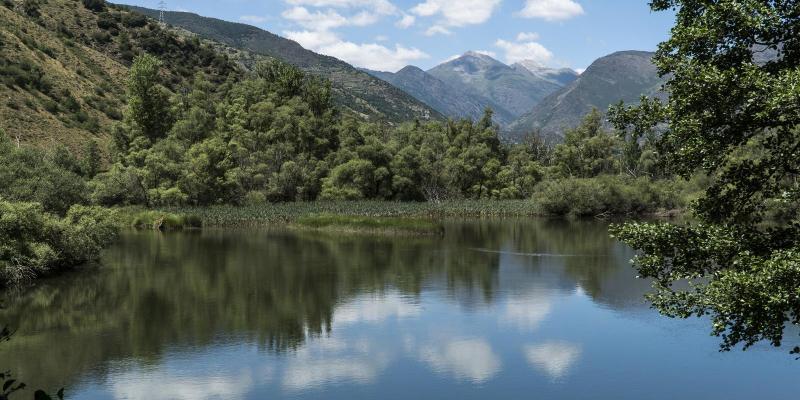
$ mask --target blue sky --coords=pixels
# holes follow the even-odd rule
[[[250,24],[297,41],[306,48],[336,57],[359,67],[389,71],[395,71],[409,64],[428,69],[446,60],[470,50],[485,52],[507,64],[528,58],[550,67],[570,67],[580,71],[597,58],[619,50],[654,50],[659,42],[666,38],[674,19],[672,13],[652,13],[645,0],[215,0],[167,0],[168,10],[194,12],[206,16]],[[160,0],[122,0],[126,3],[156,8]]]

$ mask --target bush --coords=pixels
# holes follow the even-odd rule
[[[147,199],[146,193],[142,185],[139,177],[133,169],[124,167],[116,163],[110,171],[99,174],[89,183],[89,187],[91,194],[91,199],[94,204],[110,206],[115,205],[122,205],[145,204]]]
[[[147,24],[147,20],[145,16],[141,14],[131,12],[123,15],[122,20],[123,25],[130,28],[138,28],[143,27]]]
[[[94,207],[73,206],[62,220],[46,212],[40,203],[17,203],[0,200],[0,286],[5,286],[59,269],[74,267],[98,257],[101,250],[115,239],[117,231],[113,223],[113,215],[111,211]]]
[[[86,203],[86,185],[82,179],[77,173],[63,165],[57,164],[60,159],[57,148],[51,155],[46,154],[39,150],[25,147],[18,148],[7,138],[0,133],[0,197],[11,201],[40,203],[49,212],[63,214],[74,204]]]
[[[103,0],[82,0],[84,7],[90,10],[97,12],[104,11],[106,8],[106,2]]]
[[[571,178],[546,181],[537,186],[533,198],[534,202],[541,212],[548,215],[563,216],[569,215],[579,217],[609,215],[645,214],[655,212],[660,209],[672,209],[684,206],[685,202],[678,193],[673,182],[667,181],[651,181],[645,178],[634,179],[617,176],[600,176],[593,178]]]

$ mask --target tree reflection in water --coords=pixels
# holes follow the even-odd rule
[[[468,314],[496,308],[499,323],[514,329],[532,331],[547,317],[557,296],[579,290],[611,308],[639,306],[648,284],[636,281],[627,265],[631,252],[608,238],[605,224],[557,222],[538,220],[447,221],[444,237],[426,238],[349,236],[278,230],[213,230],[177,234],[129,233],[104,256],[102,265],[46,280],[26,292],[10,296],[7,309],[0,311],[0,320],[19,329],[13,345],[0,349],[0,357],[33,387],[60,387],[87,378],[101,381],[111,374],[132,374],[125,379],[133,380],[137,368],[163,369],[165,352],[180,349],[201,349],[221,344],[249,344],[270,355],[291,354],[292,360],[284,372],[284,387],[299,388],[333,380],[369,380],[389,362],[390,355],[365,351],[369,344],[336,343],[333,332],[352,323],[421,316],[426,296],[434,296]],[[432,369],[443,374],[475,382],[487,381],[501,369],[501,360],[480,337],[453,337],[448,342],[417,343],[397,336],[394,341]],[[525,358],[554,378],[561,377],[580,354],[580,348],[561,342],[526,346]],[[241,373],[236,384],[248,386],[254,378]],[[140,388],[120,387],[121,393],[144,395]],[[135,359],[136,368],[120,365]],[[199,382],[191,387],[203,390]]]

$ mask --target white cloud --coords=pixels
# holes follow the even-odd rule
[[[452,34],[452,32],[446,28],[440,25],[434,25],[427,29],[425,33],[426,36],[433,36],[437,34],[450,35]]]
[[[335,34],[328,31],[284,31],[284,35],[288,38],[295,41],[305,48],[313,50],[317,50],[341,41],[341,39]]]
[[[435,23],[426,33],[430,35],[441,33],[449,33],[448,28],[479,24],[486,22],[492,15],[494,11],[502,0],[428,0],[418,4],[411,9],[411,12],[421,17],[428,17],[439,16],[440,20]]]
[[[384,42],[389,40],[389,38],[387,36],[383,35],[379,35],[375,37],[375,40],[379,42]]]
[[[583,8],[580,4],[573,0],[527,0],[524,8],[519,13],[520,16],[528,18],[537,18],[552,21],[564,20],[572,18],[576,16],[584,14]]]
[[[369,9],[377,13],[384,15],[389,15],[397,13],[397,7],[387,0],[285,0],[286,4],[297,6],[323,7],[342,8],[350,8]]]
[[[494,352],[488,342],[482,339],[469,339],[465,340],[457,340],[441,344],[430,345],[423,347],[420,353],[420,358],[438,372],[448,372],[459,378],[467,379],[476,383],[481,383],[490,379],[499,372],[501,365],[500,359]]]
[[[405,29],[410,27],[413,26],[416,21],[416,17],[412,15],[406,14],[402,15],[404,16],[394,25],[400,28]]]
[[[474,50],[473,53],[476,53],[482,55],[488,56],[493,58],[497,57],[496,53],[492,51],[484,50]]]
[[[552,61],[554,56],[552,52],[539,43],[534,41],[520,42],[511,42],[501,39],[496,41],[495,45],[499,48],[503,49],[505,53],[505,61],[509,64],[525,60],[532,60],[544,65]]]
[[[524,347],[523,351],[528,362],[534,367],[543,371],[553,379],[558,379],[565,376],[579,359],[582,352],[580,345],[562,342],[551,342],[539,345],[529,345]]]
[[[579,68],[574,70],[576,71],[574,72],[577,72],[579,74],[583,74],[585,72],[586,68]]]
[[[269,19],[266,17],[254,15],[244,15],[239,17],[239,20],[245,22],[257,24],[260,24],[265,22]]]
[[[377,70],[394,72],[415,61],[428,58],[428,54],[416,48],[410,48],[397,44],[393,49],[377,43],[356,43],[344,40],[331,32],[309,31],[284,31],[285,36],[297,42],[306,48],[322,54],[332,56],[359,67]]]
[[[540,37],[541,36],[537,33],[533,32],[520,32],[517,36],[516,40],[521,42],[526,41],[535,41],[539,39]]]
[[[338,13],[332,10],[328,10],[325,12],[320,11],[310,12],[306,7],[295,7],[286,10],[282,13],[282,17],[310,30],[321,31],[326,31],[330,29],[348,25],[350,21]]]

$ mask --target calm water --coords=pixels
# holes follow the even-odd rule
[[[745,352],[717,353],[718,338],[710,337],[707,321],[666,319],[649,310],[642,297],[649,284],[636,280],[628,262],[632,250],[609,239],[603,224],[507,220],[449,223],[443,238],[373,238],[261,230],[209,231],[177,234],[131,233],[106,253],[101,266],[45,281],[32,290],[7,300],[0,321],[19,328],[13,341],[0,346],[0,368],[11,368],[32,387],[65,388],[74,399],[472,399],[694,399],[795,399],[800,388],[800,364],[785,350],[761,346]]]

